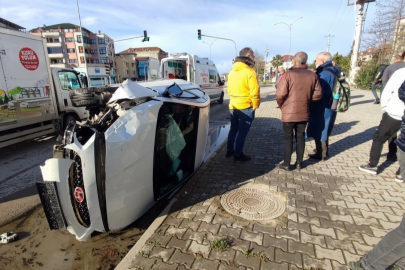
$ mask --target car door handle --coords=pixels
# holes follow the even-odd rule
[[[64,99],[64,105],[67,106],[68,106],[68,102],[67,99]]]

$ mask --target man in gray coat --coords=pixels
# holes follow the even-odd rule
[[[402,55],[396,54],[394,57],[394,63],[390,65],[384,70],[383,75],[381,79],[383,88],[385,87],[388,81],[394,72],[401,68],[403,68],[405,67],[405,63],[403,62],[404,58]],[[380,93],[380,97],[382,94],[383,93]]]

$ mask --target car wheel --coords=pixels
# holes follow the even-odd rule
[[[224,100],[224,92],[222,92],[221,95],[220,99],[218,101],[219,104],[223,104]]]
[[[65,130],[69,123],[71,123],[75,124],[76,122],[76,118],[72,115],[69,114],[65,116],[64,121],[64,126],[63,131]]]

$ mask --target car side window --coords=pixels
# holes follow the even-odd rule
[[[61,71],[58,73],[59,77],[60,84],[63,90],[70,90],[77,89],[81,88],[80,84],[79,79],[75,73],[74,72],[66,71]]]
[[[215,70],[211,70],[210,68],[209,73],[209,82],[211,83],[215,83],[217,82],[216,77],[216,72]]]
[[[189,67],[190,67],[190,82],[193,83],[195,82],[194,77],[194,68],[191,64]]]

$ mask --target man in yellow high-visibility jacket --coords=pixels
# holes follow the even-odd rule
[[[255,116],[255,110],[260,106],[260,87],[259,87],[256,73],[253,68],[255,64],[254,59],[254,51],[250,48],[245,48],[240,51],[239,57],[236,57],[233,66],[232,70],[229,74],[227,87],[230,98],[230,102],[229,106],[230,110],[230,117],[231,125],[228,137],[227,150],[226,157],[234,156],[234,161],[248,161],[252,159],[243,153],[243,149],[245,141]]]

